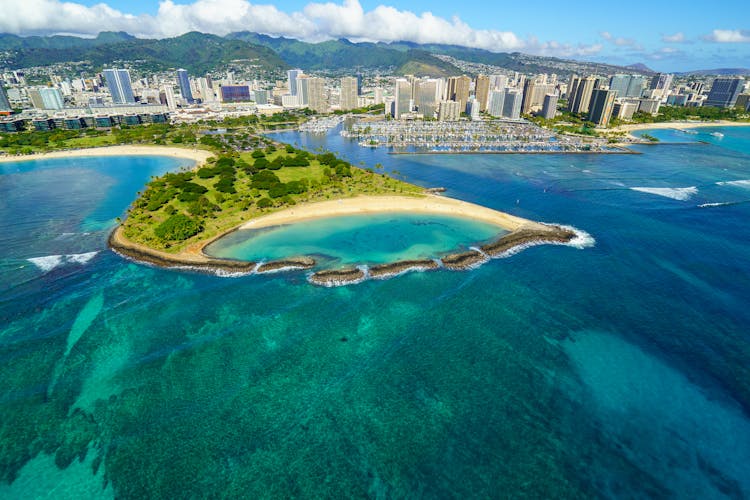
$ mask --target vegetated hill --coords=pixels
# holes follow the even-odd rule
[[[64,36],[60,35],[46,36],[35,36],[23,37],[11,34],[0,33],[0,50],[37,49],[58,49],[81,48],[87,48],[99,45],[111,44],[135,39],[135,37],[125,32],[102,32],[95,38],[84,38],[73,36]]]
[[[657,72],[650,68],[646,65],[642,63],[637,63],[626,66],[625,68],[648,73],[655,73]]]
[[[713,75],[722,76],[732,76],[737,75],[742,76],[746,76],[750,75],[750,69],[746,68],[716,68],[718,69],[697,70],[679,73],[681,75],[687,76],[691,75],[700,76],[709,76]]]
[[[655,73],[648,68],[635,66],[626,67],[594,62],[572,60],[553,57],[532,55],[515,52],[511,53],[503,52],[492,52],[487,50],[454,45],[436,44],[419,44],[401,41],[402,42],[383,43],[377,44],[382,46],[399,50],[412,50],[416,48],[435,54],[441,54],[450,56],[456,59],[477,64],[496,66],[512,71],[527,73],[555,73],[561,76],[567,76],[574,73],[579,75],[592,74],[605,75],[619,73],[639,73],[649,75]]]
[[[227,38],[241,40],[273,49],[289,65],[306,70],[331,70],[354,69],[358,67],[373,69],[394,69],[397,74],[408,74],[438,76],[449,76],[461,73],[459,69],[449,63],[442,61],[426,51],[418,50],[397,50],[372,43],[354,43],[346,39],[334,40],[317,43],[309,43],[293,39],[281,37],[277,38],[250,32],[238,32],[227,35]]]
[[[195,74],[202,74],[236,60],[248,61],[268,70],[282,69],[288,67],[274,51],[262,46],[255,45],[239,40],[233,40],[213,35],[191,32],[174,38],[158,39],[120,38],[105,34],[104,39],[111,39],[114,43],[101,43],[102,36],[92,39],[82,45],[62,47],[27,47],[12,49],[6,65],[13,67],[23,67],[40,66],[63,62],[88,60],[96,67],[111,65],[117,61],[140,61],[142,66],[155,70],[166,70],[171,68],[182,67]]]

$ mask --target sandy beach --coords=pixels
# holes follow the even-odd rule
[[[620,125],[609,130],[609,132],[626,132],[634,138],[639,139],[631,134],[633,131],[663,129],[671,129],[682,130],[705,127],[750,127],[750,122],[739,122],[720,120],[722,121],[682,121],[655,123],[649,123]]]
[[[30,155],[6,156],[0,156],[0,162],[12,162],[59,158],[87,157],[98,156],[166,156],[191,159],[196,161],[197,165],[204,162],[214,154],[204,150],[162,146],[132,145],[119,145],[94,148],[71,150],[57,151],[46,153],[38,153]]]
[[[365,196],[312,203],[293,207],[257,218],[241,225],[239,229],[254,229],[297,222],[325,217],[349,215],[397,212],[440,214],[468,218],[494,224],[506,230],[513,231],[523,226],[542,226],[535,222],[474,204],[442,196],[426,195],[419,197],[395,196]]]

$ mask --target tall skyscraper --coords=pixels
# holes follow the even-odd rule
[[[135,100],[130,78],[129,71],[124,69],[105,69],[103,73],[106,83],[112,97],[114,104],[134,104]]]
[[[262,105],[269,104],[269,91],[267,90],[258,90],[254,91],[255,99],[256,104]]]
[[[668,93],[673,79],[673,75],[669,74],[662,73],[658,73],[652,77],[649,87],[649,89],[653,91],[651,97],[660,99],[666,97]]]
[[[163,86],[160,93],[164,95],[164,100],[166,103],[169,110],[175,110],[177,107],[177,105],[172,85],[168,84]]]
[[[351,110],[358,107],[358,77],[343,77],[341,80],[340,109],[343,110]]]
[[[511,89],[506,91],[503,106],[503,117],[511,119],[519,119],[520,117],[523,96],[522,91]]]
[[[308,108],[319,113],[323,113],[327,111],[327,104],[325,100],[324,89],[324,79],[305,75],[297,76],[297,90],[300,98],[300,106]]]
[[[575,94],[570,96],[568,107],[570,112],[583,114],[588,113],[592,92],[598,79],[590,75],[589,77],[578,80],[576,87]]]
[[[741,77],[722,77],[714,79],[711,89],[704,105],[707,106],[728,108],[734,106],[740,93],[741,93],[744,87],[744,79]]]
[[[195,101],[192,94],[188,72],[184,69],[178,69],[176,73],[178,82],[180,89],[181,94],[188,104],[193,104]]]
[[[504,75],[489,75],[489,85],[491,90],[503,89],[507,87],[508,83],[508,77]]]
[[[477,100],[479,101],[480,109],[484,113],[487,109],[490,86],[490,80],[488,76],[484,75],[478,75],[475,81],[475,95]]]
[[[609,124],[613,111],[614,103],[617,91],[601,89],[594,89],[592,93],[588,120],[593,122],[600,126],[605,127]]]
[[[541,116],[546,119],[549,120],[554,118],[557,110],[558,96],[557,94],[547,94],[544,98]]]
[[[438,110],[438,97],[439,81],[434,79],[418,80],[417,82],[414,97],[414,103],[418,112],[422,114],[426,118],[434,118],[436,113]]]
[[[394,118],[400,119],[402,115],[411,111],[411,104],[412,100],[411,98],[412,86],[408,79],[403,78],[399,78],[395,80],[394,93]]]
[[[202,101],[205,103],[215,102],[215,94],[213,89],[209,78],[198,78],[198,87]]]
[[[6,112],[13,111],[4,88],[0,83],[0,112]]]
[[[447,92],[447,99],[459,102],[459,106],[463,113],[469,98],[471,79],[467,76],[463,75],[459,77],[452,77],[448,79]]]
[[[494,117],[501,117],[503,111],[505,95],[505,90],[491,90],[489,95],[488,104],[488,108],[487,110],[488,114]]]
[[[288,70],[288,81],[289,93],[294,96],[297,96],[299,91],[297,81],[299,77],[303,75],[303,70],[299,69]]]

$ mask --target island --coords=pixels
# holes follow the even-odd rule
[[[115,252],[133,260],[161,267],[189,269],[224,274],[251,274],[313,269],[317,264],[313,258],[303,255],[293,255],[275,261],[253,262],[213,257],[205,251],[209,244],[236,230],[265,228],[325,217],[393,212],[437,214],[483,221],[498,226],[499,237],[494,241],[466,252],[455,253],[434,259],[402,261],[371,266],[318,270],[309,276],[310,283],[328,286],[353,283],[369,278],[382,279],[414,270],[431,270],[441,268],[456,270],[470,269],[494,257],[527,245],[543,243],[568,243],[577,236],[570,228],[539,223],[474,204],[440,195],[374,170],[359,168],[328,152],[315,154],[286,145],[272,143],[252,151],[212,156],[199,161],[195,167],[153,178],[128,210],[127,216],[109,236],[109,245]]]

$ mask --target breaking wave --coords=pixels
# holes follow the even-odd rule
[[[28,258],[27,260],[32,263],[44,272],[48,272],[60,266],[68,264],[76,264],[83,265],[87,263],[100,252],[97,251],[78,254],[58,255],[51,255],[40,257]]]
[[[676,188],[643,187],[630,187],[631,190],[657,195],[681,201],[686,201],[692,196],[698,193],[697,187],[691,186],[692,187]]]

